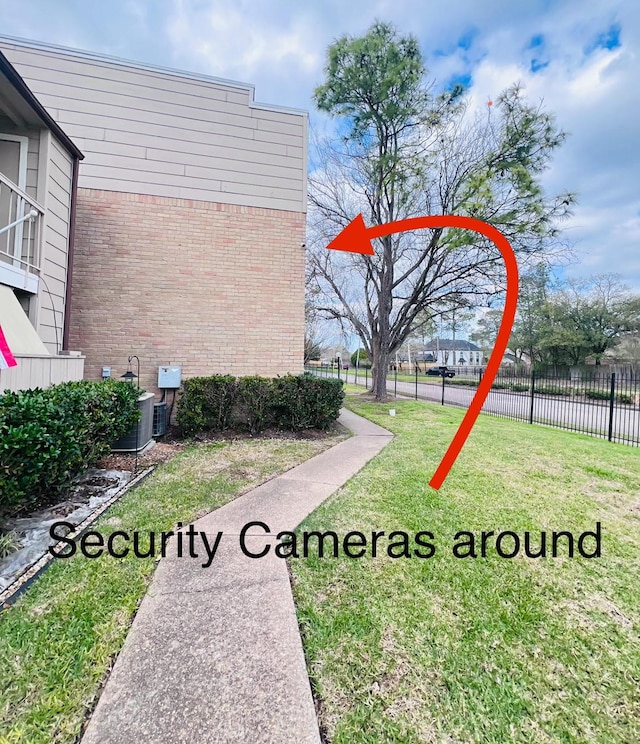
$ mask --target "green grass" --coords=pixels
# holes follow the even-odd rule
[[[22,742],[26,744],[76,742],[86,716],[94,707],[100,687],[121,647],[137,607],[146,590],[156,564],[154,559],[115,559],[107,557],[91,560],[78,556],[70,559],[53,561],[49,569],[28,589],[15,605],[0,614],[0,743]],[[106,536],[116,529],[141,532],[170,530],[179,520],[186,524],[273,476],[294,466],[338,441],[336,436],[317,440],[275,439],[235,440],[189,448],[159,468],[143,485],[129,492],[92,527]]]
[[[414,402],[366,403],[350,396],[348,406],[396,433],[394,441],[350,482],[303,523],[300,530],[370,531],[432,531],[437,552],[432,559],[316,558],[290,560],[294,578],[294,591],[312,683],[320,702],[320,720],[332,744],[440,742],[600,742],[604,744],[640,741],[640,460],[639,449],[482,415],[443,487],[437,492],[427,484],[465,412]],[[451,548],[458,530],[534,532],[567,530],[576,534],[593,529],[597,520],[603,524],[602,558],[501,558],[492,552],[485,558],[454,558]]]

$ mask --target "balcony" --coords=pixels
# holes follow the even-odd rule
[[[0,283],[19,288],[31,293],[37,294],[41,263],[44,208],[9,179],[0,172]]]

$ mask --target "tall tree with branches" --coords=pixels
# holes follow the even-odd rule
[[[325,315],[352,326],[373,362],[373,392],[377,399],[386,398],[386,375],[390,358],[419,326],[442,313],[504,291],[504,271],[498,251],[484,237],[466,230],[436,229],[385,236],[374,241],[375,256],[326,251],[325,247],[360,211],[371,226],[419,215],[458,214],[484,219],[502,231],[521,257],[542,254],[557,234],[559,221],[567,215],[574,198],[570,193],[547,199],[538,180],[548,165],[552,153],[564,140],[551,115],[526,103],[521,89],[515,85],[500,96],[493,111],[485,116],[473,116],[460,85],[439,94],[428,81],[419,46],[414,36],[401,37],[391,25],[377,21],[362,38],[342,37],[329,47],[325,82],[315,90],[316,107],[338,119],[338,137],[316,143],[314,158],[316,167],[310,177],[309,262],[320,300],[317,305]]]

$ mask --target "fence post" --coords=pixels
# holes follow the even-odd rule
[[[616,375],[614,371],[611,375],[610,397],[609,400],[609,414],[608,437],[608,441],[612,441],[613,433],[613,427],[615,395],[615,387]]]
[[[397,397],[397,364],[394,369],[394,397]]]
[[[443,371],[442,376],[442,388],[441,405],[443,405],[444,407],[445,401],[445,375]]]
[[[531,377],[531,391],[530,402],[529,423],[533,425],[534,411],[535,386],[535,372],[532,368]]]
[[[365,389],[368,389],[368,367],[365,367]]]
[[[418,368],[416,363],[415,372],[415,398],[417,401],[418,397]]]

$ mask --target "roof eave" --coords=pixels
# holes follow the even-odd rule
[[[84,159],[84,155],[39,101],[13,66],[0,50],[0,70],[8,79],[25,101],[42,121],[45,126],[50,129],[70,153],[75,157],[81,160]]]

